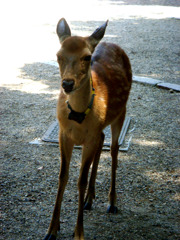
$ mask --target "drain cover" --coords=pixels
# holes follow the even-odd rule
[[[59,128],[58,121],[56,120],[50,125],[48,129],[45,133],[41,139],[42,141],[47,142],[53,143],[57,143],[59,142],[58,137]],[[124,144],[124,140],[130,124],[130,117],[126,117],[120,134],[119,139],[119,146],[125,145]],[[109,150],[110,149],[111,139],[111,133],[110,126],[109,126],[104,129],[104,131],[105,137],[103,149],[105,150]],[[129,142],[128,144],[128,148],[127,145],[125,148],[124,146],[119,149],[121,151],[127,151],[129,146]],[[81,146],[74,146],[77,148],[81,148]]]

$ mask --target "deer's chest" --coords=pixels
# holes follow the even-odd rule
[[[72,139],[75,145],[83,145],[86,140],[89,130],[87,126],[84,126],[83,122],[81,125],[73,120],[69,120],[68,118],[68,114],[70,114],[66,111],[61,111],[58,117],[60,124],[60,131],[63,131],[66,135],[67,136],[71,139]]]
[[[73,123],[73,121],[71,121],[71,122],[68,126],[67,124],[66,131],[66,135],[73,140],[74,144],[77,145],[83,145],[86,141],[86,140],[88,137],[89,133],[89,129],[87,127],[77,126],[77,124]]]

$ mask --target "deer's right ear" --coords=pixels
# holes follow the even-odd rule
[[[61,18],[58,23],[57,26],[56,31],[60,41],[61,44],[66,38],[71,36],[71,31],[69,27],[69,26],[64,18]]]

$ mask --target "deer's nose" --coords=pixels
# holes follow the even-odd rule
[[[62,82],[62,86],[66,93],[70,93],[73,89],[74,84],[74,80],[72,79],[64,79]]]

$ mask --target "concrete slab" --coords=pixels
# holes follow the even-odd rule
[[[161,88],[169,89],[173,89],[172,90],[180,92],[180,85],[176,84],[162,82],[160,83],[158,83],[157,86]]]
[[[151,85],[155,85],[154,86],[160,83],[164,83],[160,80],[159,80],[151,78],[137,76],[133,76],[133,81],[136,82],[147,84]]]

